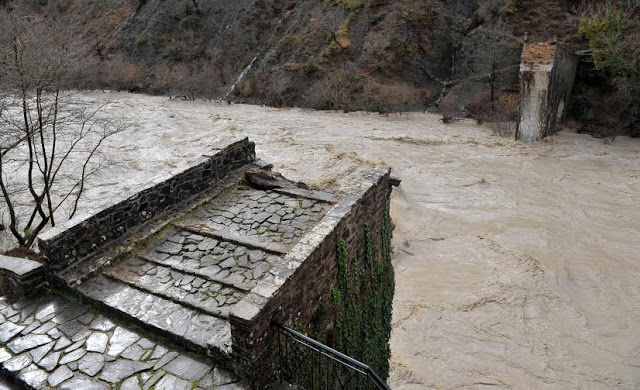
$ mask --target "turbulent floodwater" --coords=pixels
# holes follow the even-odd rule
[[[392,216],[397,226],[394,239],[397,286],[394,308],[393,354],[391,388],[404,390],[502,387],[522,389],[623,389],[640,388],[640,140],[617,138],[612,142],[564,131],[540,144],[524,145],[490,135],[492,131],[469,123],[442,124],[437,116],[422,114],[384,117],[359,113],[346,114],[181,101],[132,94],[88,93],[80,95],[88,102],[99,105],[112,100],[106,111],[107,115],[125,115],[140,124],[108,144],[103,153],[122,162],[93,183],[82,206],[85,211],[108,204],[113,193],[123,197],[143,187],[150,179],[180,170],[186,162],[208,152],[220,138],[249,136],[257,145],[257,154],[291,178],[338,189],[348,185],[377,163],[390,165],[403,184],[392,195]]]

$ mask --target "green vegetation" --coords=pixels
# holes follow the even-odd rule
[[[288,34],[282,39],[282,43],[283,47],[287,50],[290,50],[294,48],[300,43],[301,39],[300,35],[292,34]]]
[[[332,294],[331,301],[320,303],[314,317],[319,318],[330,312],[333,323],[333,334],[327,334],[321,329],[314,329],[314,337],[319,340],[328,340],[338,350],[370,366],[383,378],[388,378],[390,353],[389,341],[391,333],[392,303],[395,289],[395,281],[392,263],[391,226],[388,208],[379,233],[379,240],[374,240],[369,223],[363,222],[363,230],[365,241],[365,253],[363,259],[349,258],[345,240],[339,239],[336,250],[338,267],[337,287]]]
[[[618,107],[618,117],[625,118],[620,125],[627,126],[632,126],[640,121],[640,37],[638,33],[640,29],[640,23],[638,19],[639,10],[626,6],[623,2],[609,0],[604,11],[590,17],[586,17],[581,20],[579,30],[588,40],[595,66],[607,79],[611,80],[616,90],[613,96],[615,100],[614,105]]]
[[[303,71],[305,75],[309,76],[313,75],[317,73],[319,69],[313,57],[309,57],[309,58],[303,68]]]
[[[612,75],[618,75],[630,78],[634,78],[640,76],[640,47],[635,40],[628,36],[630,22],[624,9],[615,6],[613,2],[609,1],[604,15],[581,19],[579,31],[587,37],[597,69],[607,72]]]
[[[144,34],[139,34],[135,36],[134,43],[136,47],[144,46],[147,42],[147,36],[143,33]]]
[[[169,58],[174,61],[179,61],[182,59],[185,49],[184,45],[180,40],[172,39],[165,47],[165,55]]]

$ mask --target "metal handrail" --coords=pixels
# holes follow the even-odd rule
[[[365,364],[349,356],[323,344],[305,335],[282,324],[275,323],[275,325],[281,333],[291,336],[293,340],[306,347],[324,356],[365,375],[370,379],[377,389],[382,390],[391,390],[388,386],[372,368]]]

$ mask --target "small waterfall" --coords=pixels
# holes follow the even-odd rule
[[[456,66],[456,54],[455,51],[452,55],[451,61],[450,76],[446,79],[442,81],[442,88],[440,94],[435,103],[436,108],[441,101],[449,91],[449,88],[453,82],[453,78],[455,74]]]
[[[442,81],[442,89],[439,96],[434,103],[432,107],[438,107],[441,101],[449,91],[449,88],[453,83],[456,70],[456,57],[457,51],[452,54],[451,63],[451,67],[450,69],[451,73],[449,79]]]
[[[250,70],[260,54],[259,52],[253,59],[247,67],[241,72],[239,76],[225,96],[223,100],[229,100],[231,97],[238,83],[242,81]]]

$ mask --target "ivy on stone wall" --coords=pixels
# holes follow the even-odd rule
[[[365,253],[362,265],[357,258],[348,258],[346,245],[344,239],[339,239],[337,246],[338,280],[337,287],[333,294],[332,308],[334,315],[334,330],[333,338],[336,349],[372,367],[381,377],[387,379],[389,372],[390,348],[389,343],[391,331],[392,304],[395,286],[394,273],[392,263],[391,222],[387,211],[382,222],[382,227],[378,233],[380,236],[379,245],[375,244],[368,221],[363,223],[365,242]]]

